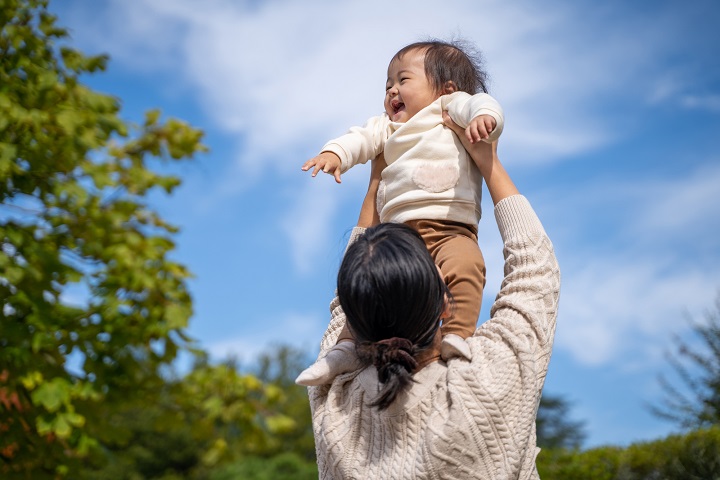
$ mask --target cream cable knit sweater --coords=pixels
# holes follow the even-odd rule
[[[472,362],[459,359],[431,364],[415,374],[416,384],[384,412],[367,405],[375,398],[379,385],[374,367],[338,376],[331,385],[309,388],[320,479],[537,479],[535,459],[539,450],[536,446],[535,419],[551,353],[559,296],[560,274],[551,243],[528,201],[520,194],[501,200],[495,208],[495,215],[504,244],[505,274],[501,289],[491,309],[491,317],[467,340],[472,351]],[[334,345],[346,319],[336,297],[331,304],[331,321],[321,343],[320,358]],[[350,242],[363,230],[356,228]]]

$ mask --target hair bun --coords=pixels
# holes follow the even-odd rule
[[[376,342],[365,342],[357,346],[357,352],[359,357],[368,363],[372,363],[377,369],[379,373],[379,380],[384,383],[387,376],[387,367],[394,364],[404,367],[408,372],[412,372],[417,368],[418,364],[413,355],[414,351],[414,345],[410,340],[403,338],[394,337]]]

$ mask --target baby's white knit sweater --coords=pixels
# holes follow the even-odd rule
[[[462,91],[440,97],[405,123],[391,122],[387,114],[370,118],[364,126],[351,128],[348,133],[325,144],[321,151],[331,151],[340,157],[342,173],[358,163],[364,163],[383,152],[387,166],[382,173],[382,179],[377,194],[378,210],[381,222],[405,222],[419,219],[448,220],[477,226],[481,215],[480,205],[481,199],[482,177],[473,161],[453,132],[443,125],[442,113],[445,109],[456,123],[464,128],[477,116],[487,114],[496,119],[496,127],[486,142],[497,140],[503,130],[504,120],[502,109],[495,99],[484,93],[471,95]]]
[[[373,367],[337,376],[331,385],[309,388],[320,479],[537,479],[535,459],[539,450],[536,446],[535,419],[551,353],[559,295],[560,275],[552,244],[526,198],[517,194],[500,201],[495,208],[495,215],[504,244],[505,274],[501,289],[491,309],[491,317],[467,341],[472,351],[472,362],[458,359],[430,364],[414,375],[416,383],[383,412],[369,406],[378,391],[377,370]],[[331,321],[321,343],[320,358],[334,345],[346,319],[336,297],[331,304]],[[363,229],[355,229],[351,242]]]

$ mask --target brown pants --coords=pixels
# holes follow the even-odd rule
[[[454,300],[453,315],[442,324],[441,329],[442,336],[452,333],[466,338],[472,335],[476,329],[482,302],[482,295],[486,279],[486,272],[484,260],[478,244],[477,235],[477,227],[450,221],[421,219],[405,222],[421,235],[432,258],[441,271]],[[337,341],[345,339],[353,339],[352,335],[345,325]]]
[[[486,278],[485,262],[479,247],[477,237],[477,227],[461,223],[449,221],[420,219],[406,222],[421,235],[431,256],[440,269],[454,300],[453,315],[442,324],[441,331],[443,336],[451,333],[466,338],[472,335],[476,329],[482,303],[482,296]]]

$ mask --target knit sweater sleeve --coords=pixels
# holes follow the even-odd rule
[[[453,121],[461,127],[466,128],[471,121],[478,116],[483,115],[490,115],[496,120],[496,126],[487,139],[483,139],[486,143],[491,143],[498,139],[502,132],[504,127],[504,115],[503,110],[499,103],[490,95],[483,93],[479,93],[472,96],[464,92],[456,92],[443,101],[442,110],[447,110]]]
[[[389,117],[384,114],[369,119],[363,127],[352,127],[346,134],[331,141],[325,144],[321,151],[328,151],[336,154],[341,160],[341,172],[344,173],[353,166],[359,163],[363,164],[379,155],[384,149],[385,141],[388,135]]]
[[[498,349],[509,347],[523,373],[527,371],[526,366],[536,373],[538,383],[533,386],[536,392],[523,392],[539,395],[548,367],[554,335],[559,298],[560,276],[559,268],[552,245],[540,221],[526,198],[520,195],[514,195],[499,202],[495,208],[495,215],[504,246],[503,252],[505,259],[503,283],[490,312],[491,318],[475,331],[474,337],[493,342],[494,347]],[[491,360],[480,355],[479,362]],[[498,353],[495,358],[502,359],[503,355]]]
[[[540,221],[526,198],[520,195],[514,195],[499,202],[495,208],[495,215],[504,245],[504,279],[490,313],[491,317],[476,333],[485,330],[501,330],[516,333],[527,348],[537,356],[531,360],[538,362],[539,372],[544,376],[547,366],[554,336],[559,296],[560,278],[559,268],[553,247]]]
[[[552,245],[541,223],[526,198],[520,195],[514,195],[499,202],[495,208],[496,219],[504,244],[504,279],[496,299],[491,308],[491,318],[478,328],[468,342],[472,352],[472,362],[458,366],[470,389],[475,392],[489,415],[489,425],[506,425],[505,429],[497,434],[497,447],[505,453],[500,457],[510,471],[525,472],[517,478],[528,478],[535,469],[534,460],[537,453],[535,420],[550,358],[555,329],[559,297],[560,273]]]
[[[324,357],[329,349],[333,347],[337,343],[337,339],[345,324],[345,316],[339,301],[337,294],[332,300],[329,307],[331,316],[329,324],[321,340],[320,347],[320,352],[318,358]],[[365,228],[359,227],[354,227],[351,233],[346,249],[351,245],[365,232]]]

